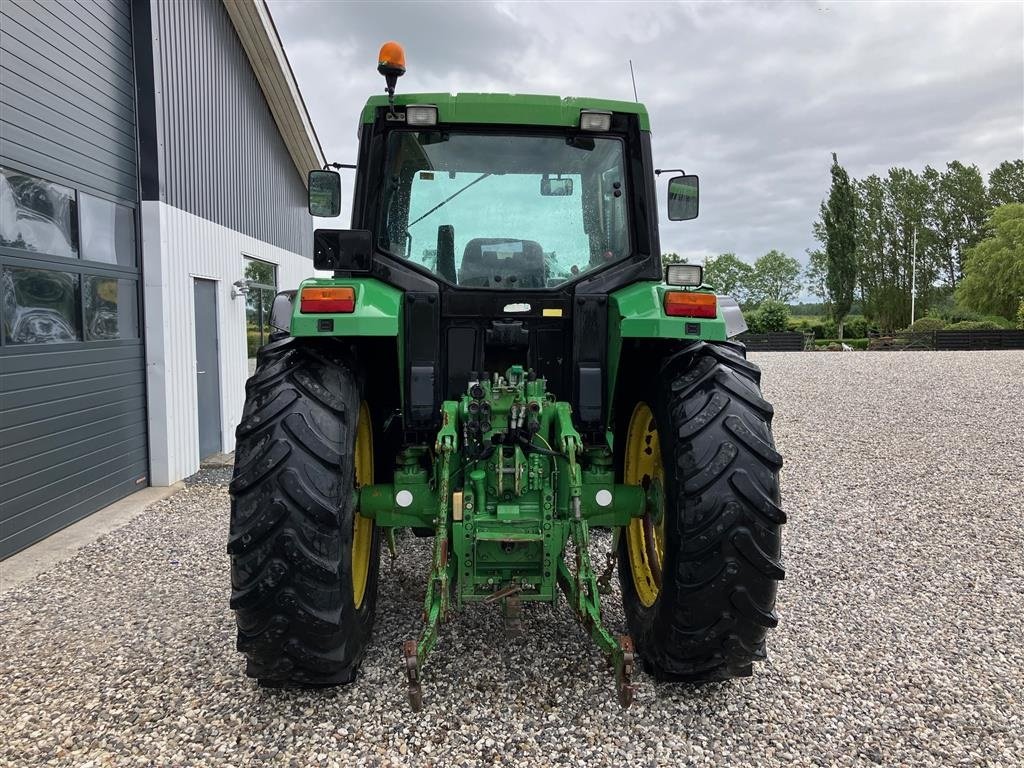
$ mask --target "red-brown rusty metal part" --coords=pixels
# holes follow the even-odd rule
[[[422,690],[419,679],[419,666],[416,641],[408,640],[403,643],[402,655],[403,665],[406,672],[408,683],[407,693],[412,710],[416,712],[420,711],[422,707]]]
[[[635,694],[635,688],[631,680],[635,662],[635,651],[632,639],[627,634],[618,638],[623,654],[621,670],[616,672],[619,703],[623,708],[627,708],[632,704]]]

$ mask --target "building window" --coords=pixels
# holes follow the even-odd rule
[[[268,341],[270,330],[270,315],[277,288],[277,278],[276,265],[251,258],[245,257],[246,300],[247,346],[248,358],[254,358],[258,349]]]
[[[3,328],[0,337],[2,344],[46,344],[139,338],[139,287],[136,252],[135,209],[6,167],[0,167],[0,300]]]
[[[72,189],[6,168],[0,168],[0,245],[8,247],[66,257],[78,257],[78,245],[76,192]]]
[[[78,209],[80,222],[81,242],[81,255],[83,259],[92,260],[125,267],[134,267],[136,259],[134,213],[131,208],[80,192]]]
[[[84,275],[85,319],[85,337],[86,341],[131,338],[138,338],[138,285],[136,280],[120,279],[96,275]]]
[[[80,275],[62,271],[5,267],[0,278],[2,289],[4,337],[7,344],[47,344],[81,341],[80,315]]]

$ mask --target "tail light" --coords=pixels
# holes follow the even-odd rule
[[[664,307],[666,315],[671,316],[714,319],[717,315],[717,298],[716,294],[680,291],[667,291],[664,295]]]
[[[304,314],[329,313],[353,313],[355,308],[355,291],[353,287],[306,287],[301,290],[300,311]]]

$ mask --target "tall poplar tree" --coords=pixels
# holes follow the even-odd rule
[[[852,306],[857,280],[856,229],[856,199],[848,174],[838,162],[837,155],[832,152],[833,163],[831,169],[832,184],[828,200],[822,204],[821,214],[824,225],[826,265],[825,283],[839,337],[843,339],[843,323]]]

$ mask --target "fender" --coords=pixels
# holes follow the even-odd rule
[[[614,406],[620,378],[630,379],[640,375],[637,371],[620,372],[624,349],[630,346],[646,345],[650,342],[671,347],[687,341],[725,341],[747,329],[738,303],[731,296],[717,295],[716,318],[669,317],[664,310],[664,296],[667,291],[685,290],[661,282],[647,281],[633,284],[610,294],[608,325],[608,354],[607,399]],[[703,286],[693,291],[710,293],[711,289]],[[608,423],[609,435],[614,431],[614,424],[610,419]]]
[[[370,276],[348,278],[314,278],[303,281],[297,292],[290,292],[290,309],[291,313],[289,329],[292,335],[298,337],[396,337],[400,335],[403,291]],[[352,313],[326,313],[306,314],[301,311],[301,301],[295,301],[296,293],[300,296],[305,287],[352,287],[355,291],[355,307]],[[273,318],[277,316],[277,305],[283,294],[279,294],[274,306]]]

